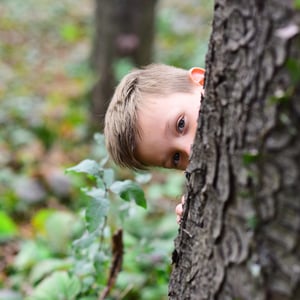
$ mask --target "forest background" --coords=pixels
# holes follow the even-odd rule
[[[73,285],[73,293],[62,299],[98,299],[101,289],[105,288],[112,259],[110,255],[111,237],[117,228],[123,228],[124,253],[122,270],[116,278],[116,284],[106,299],[167,299],[167,289],[171,265],[173,242],[178,229],[174,209],[183,191],[184,177],[180,172],[156,170],[151,174],[137,174],[111,166],[116,180],[135,179],[141,183],[147,200],[147,209],[140,208],[134,203],[122,201],[119,197],[112,198],[108,215],[102,235],[103,252],[93,249],[106,256],[98,258],[99,265],[95,267],[95,260],[74,267],[74,241],[79,238],[84,230],[84,211],[91,198],[85,193],[95,185],[95,177],[82,175],[66,174],[66,170],[87,158],[99,161],[104,155],[103,141],[90,125],[90,92],[97,78],[97,74],[93,73],[89,64],[94,30],[94,2],[90,0],[43,0],[0,0],[0,205],[0,300],[38,299],[38,290],[43,282],[48,278],[48,285],[57,291]],[[153,61],[188,68],[196,65],[203,68],[212,19],[212,1],[176,1],[160,0],[156,5],[154,56]],[[114,67],[115,75],[119,80],[133,65],[128,59],[120,59]],[[68,277],[72,272],[79,276],[81,283],[77,284],[73,277]]]

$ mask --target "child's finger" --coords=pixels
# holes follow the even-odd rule
[[[182,203],[181,203],[177,205],[175,210],[176,212],[176,220],[179,225],[181,220],[183,209]]]
[[[183,215],[182,214],[183,209],[182,204],[183,203],[181,203],[177,205],[175,211],[176,211],[176,215],[179,216]]]
[[[185,199],[184,194],[181,198],[181,203],[184,204],[185,203]]]
[[[175,209],[176,215],[176,220],[178,224],[180,223],[183,211],[183,206],[185,202],[185,198],[183,195],[181,198],[181,203],[177,205]]]

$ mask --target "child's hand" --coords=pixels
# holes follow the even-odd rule
[[[178,224],[180,224],[181,219],[183,211],[183,207],[185,200],[184,196],[182,196],[181,201],[181,203],[177,205],[175,210],[176,212],[177,217],[176,218]]]

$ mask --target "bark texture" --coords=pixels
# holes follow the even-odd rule
[[[183,218],[176,241],[173,256],[173,267],[169,288],[169,299],[268,300],[300,299],[300,106],[300,43],[299,36],[300,24],[299,11],[295,11],[294,1],[270,0],[216,0],[213,28],[206,64],[207,73],[205,89],[191,161],[186,174],[187,178],[188,193]]]
[[[104,116],[111,97],[113,93],[116,82],[114,71],[114,65],[119,58],[127,57],[131,59],[132,63],[137,66],[141,66],[149,64],[152,60],[154,33],[154,29],[155,7],[157,0],[95,0],[95,23],[96,27],[91,58],[92,66],[99,78],[92,91],[92,119],[97,127],[103,123]]]

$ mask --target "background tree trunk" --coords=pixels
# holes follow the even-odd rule
[[[300,299],[300,246],[299,242],[300,218],[300,43],[299,35],[300,17],[293,6],[296,1],[268,0],[242,0],[236,1],[216,0],[213,28],[207,60],[206,92],[201,109],[198,128],[190,164],[187,171],[188,196],[183,219],[175,245],[173,260],[174,266],[169,287],[169,299],[218,299],[222,300],[237,299],[249,300],[272,299],[277,300]]]
[[[91,58],[92,66],[94,70],[99,78],[92,92],[92,122],[99,128],[103,123],[104,116],[115,86],[116,82],[114,71],[114,65],[120,57],[129,57],[133,65],[140,66],[148,64],[152,61],[152,57],[154,34],[154,26],[155,8],[156,0],[95,0],[96,7],[95,12],[95,21],[96,29]]]

